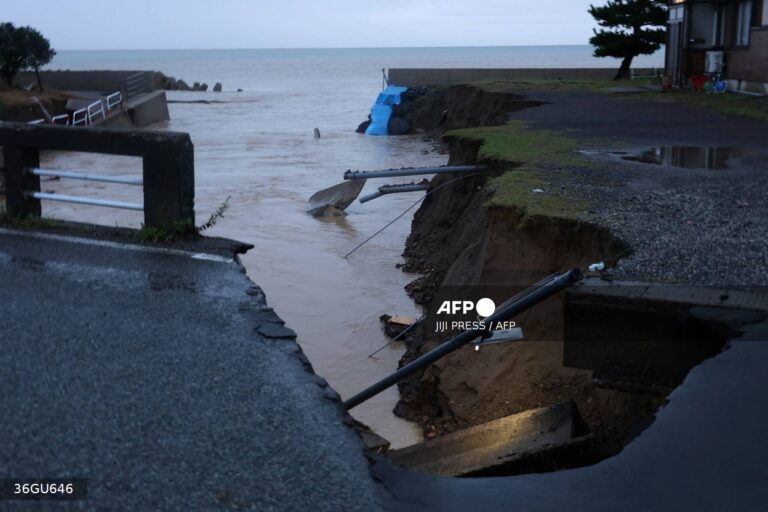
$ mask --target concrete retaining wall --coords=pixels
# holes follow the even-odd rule
[[[106,93],[124,89],[125,80],[128,76],[136,74],[142,71],[119,71],[105,70],[83,71],[55,70],[57,71],[40,71],[43,86],[47,89],[70,91],[98,91]],[[19,72],[14,80],[15,84],[24,87],[36,82],[34,72]]]
[[[170,119],[165,91],[155,91],[138,96],[125,104],[125,108],[133,124],[137,127],[145,127],[159,121]]]
[[[460,83],[494,80],[514,80],[529,79],[552,80],[562,79],[569,80],[609,80],[613,78],[617,70],[613,68],[509,68],[505,69],[477,68],[466,68],[462,69],[450,68],[443,69],[435,68],[393,68],[388,70],[388,77],[391,84],[411,87],[431,85],[448,85]],[[635,75],[652,75],[654,70],[650,69],[634,69]]]

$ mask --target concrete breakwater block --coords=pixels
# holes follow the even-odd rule
[[[425,442],[389,452],[392,460],[396,463],[412,470],[447,476],[467,476],[499,474],[507,474],[507,469],[516,466],[524,459],[532,459],[532,455],[544,451],[550,452],[560,446],[571,446],[575,442],[592,438],[584,435],[586,429],[573,402],[564,402],[552,406],[533,409],[478,425]]]

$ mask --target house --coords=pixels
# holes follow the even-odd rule
[[[768,94],[768,0],[671,0],[669,3],[665,74],[677,85],[685,84],[694,76],[719,72],[727,80],[729,89]]]

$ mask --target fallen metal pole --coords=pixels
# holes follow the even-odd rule
[[[369,171],[353,171],[349,170],[344,173],[344,179],[347,180],[369,178],[408,176],[430,174],[464,173],[482,171],[486,170],[488,166],[482,165],[465,165],[461,166],[449,166],[433,167],[411,168]]]
[[[431,188],[431,184],[422,184],[410,183],[412,184],[392,185],[384,185],[379,187],[377,192],[370,194],[359,199],[359,203],[365,203],[372,200],[387,194],[403,193],[429,190]]]
[[[498,308],[496,312],[484,320],[485,328],[466,331],[449,340],[404,366],[392,374],[345,401],[343,405],[348,410],[353,408],[402,380],[406,377],[442,358],[469,343],[473,340],[490,332],[490,327],[495,323],[505,321],[534,306],[549,297],[581,280],[583,274],[577,269],[573,269],[562,274],[553,276],[549,281],[538,283],[522,294],[519,299],[504,304]]]
[[[106,200],[59,194],[34,192],[27,195],[39,200],[48,200],[95,206],[100,206],[141,211],[144,209],[142,204],[125,202],[121,201]]]

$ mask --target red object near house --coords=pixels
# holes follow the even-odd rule
[[[707,79],[704,75],[696,75],[691,77],[691,82],[692,86],[695,91],[703,91],[705,83],[706,83]]]

